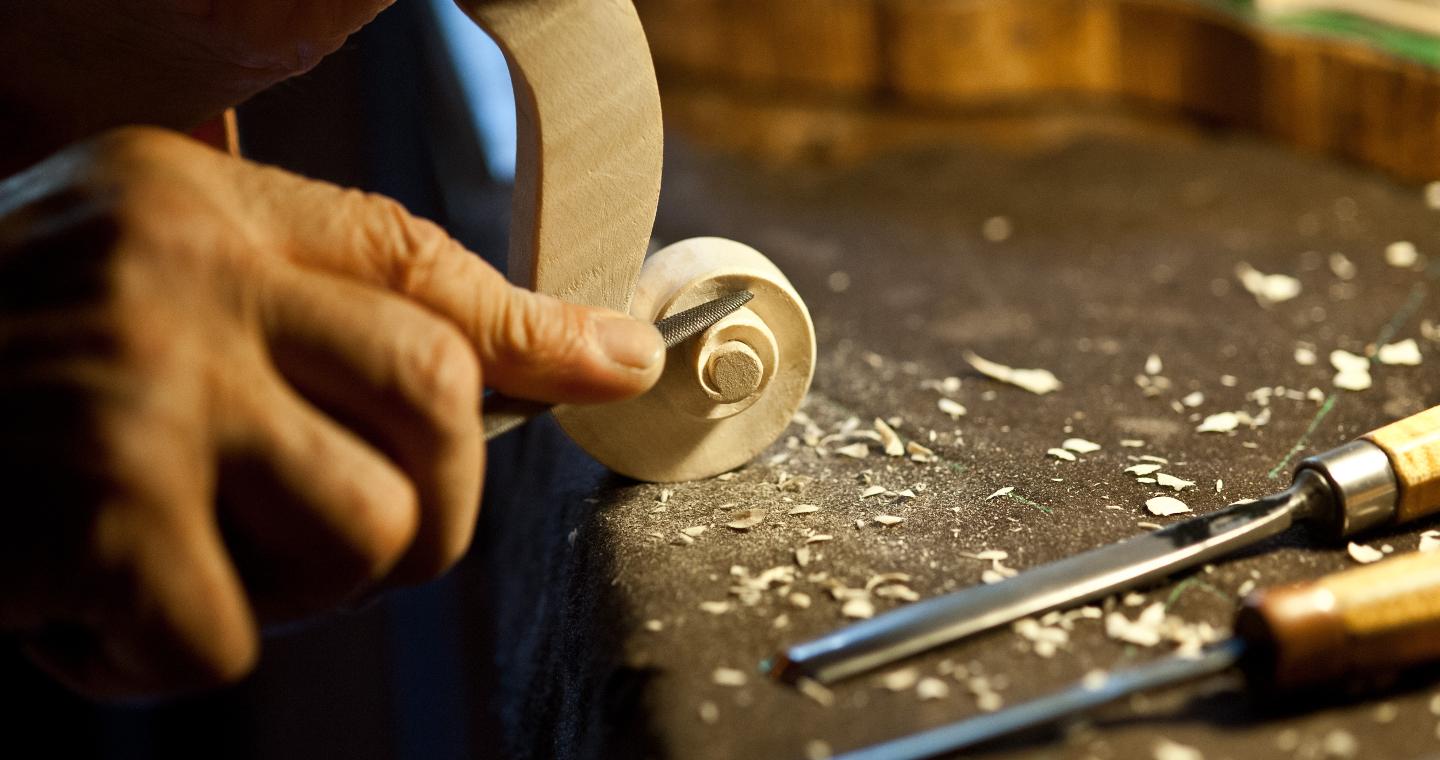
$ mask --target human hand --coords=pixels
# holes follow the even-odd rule
[[[432,224],[412,217],[394,202],[244,162],[159,129],[125,129],[70,149],[0,184],[0,442],[0,477],[9,487],[0,539],[0,629],[20,633],[36,661],[76,689],[97,696],[163,693],[235,680],[253,667],[259,623],[302,617],[384,584],[417,581],[439,574],[466,551],[478,506],[484,451],[479,411],[482,382],[511,396],[558,402],[598,402],[636,395],[653,384],[663,366],[663,346],[654,327],[611,312],[570,305],[514,287]]]

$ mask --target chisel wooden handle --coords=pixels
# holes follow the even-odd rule
[[[1406,666],[1440,658],[1440,552],[1414,554],[1359,567],[1315,581],[1258,591],[1247,598],[1236,622],[1237,634],[1244,638],[1254,654],[1249,672],[1260,681],[1285,690],[1346,677],[1394,672]]]
[[[1398,502],[1395,522],[1404,522],[1440,511],[1440,405],[1377,429],[1363,437],[1382,449],[1390,460],[1398,485]]]

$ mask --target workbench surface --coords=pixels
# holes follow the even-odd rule
[[[1183,519],[1150,515],[1144,501],[1161,493],[1179,496],[1198,514],[1281,489],[1297,460],[1440,400],[1435,343],[1422,335],[1437,272],[1388,266],[1385,246],[1406,239],[1429,252],[1437,218],[1418,191],[1374,174],[1243,138],[1169,135],[1153,139],[1091,137],[1021,153],[957,146],[910,150],[851,167],[764,169],[672,141],[656,237],[663,241],[715,234],[749,242],[777,261],[809,303],[819,338],[819,363],[810,397],[786,435],[750,465],[722,478],[674,485],[638,484],[605,475],[543,423],[527,433],[512,473],[534,468],[538,478],[494,473],[486,564],[503,568],[497,629],[505,732],[531,752],[574,756],[706,758],[798,758],[851,749],[979,712],[970,681],[981,674],[1007,705],[1069,683],[1091,671],[1152,660],[1170,647],[1140,647],[1107,637],[1103,620],[1077,619],[1059,652],[1044,658],[1008,627],[908,662],[948,685],[948,697],[921,701],[913,687],[893,693],[868,676],[839,684],[829,707],[760,676],[757,665],[780,648],[847,623],[826,577],[857,588],[879,573],[904,573],[921,598],[976,584],[990,564],[964,555],[998,549],[1020,570]],[[992,750],[997,757],[1149,758],[1163,738],[1199,749],[1207,757],[1410,757],[1440,749],[1431,688],[1421,678],[1369,699],[1332,698],[1298,711],[1248,699],[1223,678],[1122,704],[1090,722]],[[1143,594],[1185,621],[1226,628],[1244,587],[1304,579],[1355,565],[1343,547],[1302,530]],[[1420,366],[1375,366],[1372,389],[1335,391],[1328,352],[1414,337],[1426,359]],[[876,418],[898,418],[899,435],[935,450],[936,463],[886,457],[872,441],[864,460],[835,453],[854,438],[812,443],[856,418],[862,431]],[[961,358],[966,349],[1011,366],[1051,369],[1064,387],[1043,397],[984,378]],[[1239,263],[1300,278],[1301,294],[1264,308],[1236,279]],[[738,574],[794,565],[799,546],[811,553],[792,581],[745,597],[731,592]],[[1168,459],[1165,471],[1197,484],[1177,494],[1123,472],[1143,454]],[[1269,423],[1228,434],[1195,432],[1201,418],[1225,410],[1260,416],[1268,407]],[[1371,547],[1415,551],[1423,525],[1365,538]],[[1045,453],[1073,436],[1104,447],[1071,463]],[[744,532],[724,525],[748,507],[768,510],[764,521]],[[746,673],[742,687],[715,683],[717,667]],[[1133,599],[1101,605],[1135,619],[1144,605]],[[953,421],[936,406],[944,394],[969,412]],[[1350,281],[1331,271],[1335,251],[1355,265]],[[1297,363],[1298,344],[1314,348],[1315,365]],[[953,393],[933,387],[945,377],[961,378]],[[789,603],[786,591],[809,596],[808,609]],[[887,528],[872,520],[883,513],[905,519]],[[862,499],[867,483],[893,492]],[[785,514],[799,503],[820,507],[809,514]],[[1176,402],[1197,391],[1204,396],[1193,408]],[[705,602],[728,602],[718,614],[701,609]],[[1163,366],[1146,376],[1152,353]],[[881,612],[900,602],[876,598]]]

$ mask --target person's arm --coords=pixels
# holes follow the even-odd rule
[[[187,131],[285,78],[310,69],[393,0],[34,0],[0,3],[0,177],[13,173],[74,142],[118,126],[142,124]]]

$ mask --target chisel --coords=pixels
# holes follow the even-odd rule
[[[702,333],[753,299],[754,294],[747,290],[740,290],[697,305],[657,321],[655,325],[667,349],[675,347]],[[549,403],[515,398],[493,392],[485,398],[482,419],[486,440],[491,440],[517,427],[536,416],[552,409],[554,405]]]
[[[1021,618],[1098,599],[1122,590],[1157,582],[1175,573],[1233,553],[1305,522],[1320,525],[1334,537],[1346,537],[1368,529],[1411,521],[1440,510],[1440,410],[1438,406],[1379,429],[1344,445],[1301,462],[1289,489],[1256,501],[1236,505],[1153,532],[1044,565],[991,585],[977,586],[911,604],[789,648],[769,663],[770,674],[791,682],[803,677],[826,684]]]
[[[1396,673],[1407,666],[1440,659],[1440,553],[1419,553],[1345,571],[1315,581],[1257,591],[1246,599],[1235,621],[1235,637],[1206,647],[1197,654],[1176,654],[1143,666],[1091,676],[1064,690],[1001,710],[837,756],[833,760],[916,760],[951,752],[1084,712],[1138,692],[1166,686],[1239,667],[1250,685],[1266,692],[1296,690],[1358,676],[1368,678]]]

